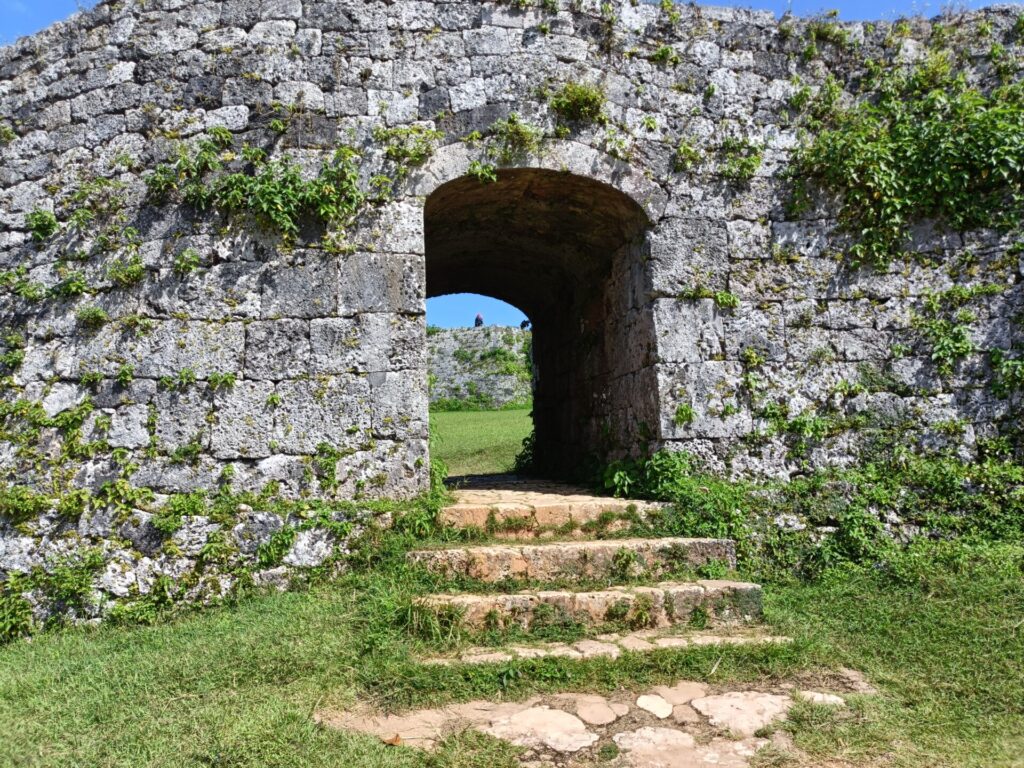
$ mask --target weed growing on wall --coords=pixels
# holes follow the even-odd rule
[[[271,160],[261,151],[245,146],[239,158],[232,150],[229,134],[199,141],[193,149],[181,144],[175,161],[160,165],[145,177],[152,203],[166,203],[177,197],[200,210],[213,208],[229,215],[249,216],[266,228],[279,234],[287,242],[295,242],[305,221],[316,221],[326,227],[343,232],[362,208],[366,197],[359,187],[358,154],[349,147],[338,148],[330,160],[323,162],[315,178],[305,179],[297,163],[287,156]]]
[[[552,109],[561,121],[585,125],[590,124],[603,124],[608,121],[604,113],[606,98],[602,89],[596,85],[574,82],[569,82],[549,96],[549,103]]]
[[[855,241],[846,254],[851,263],[883,268],[903,253],[908,241],[909,227],[916,222],[934,218],[958,232],[992,227],[1004,230],[1019,228],[1024,207],[1024,85],[1016,82],[983,94],[955,69],[951,52],[935,50],[926,62],[911,71],[874,67],[873,78],[861,101],[847,108],[829,104],[814,116],[822,127],[796,155],[793,170],[796,186],[794,210],[798,211],[810,204],[813,189],[820,188],[840,198],[839,221]]]

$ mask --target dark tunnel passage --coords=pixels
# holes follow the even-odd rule
[[[568,478],[583,474],[593,461],[641,448],[649,425],[658,422],[649,381],[643,386],[642,378],[650,375],[649,357],[653,342],[653,324],[646,305],[643,260],[647,216],[635,201],[607,184],[565,172],[540,169],[500,170],[496,183],[482,183],[473,177],[462,177],[438,187],[425,202],[425,230],[427,297],[466,292],[489,295],[521,308],[533,321],[535,457],[542,474]]]

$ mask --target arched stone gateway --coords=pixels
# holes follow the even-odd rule
[[[565,172],[542,169],[509,169],[498,171],[496,182],[483,184],[473,177],[463,177],[440,186],[426,200],[425,213],[427,297],[458,292],[487,293],[522,308],[533,319],[536,378],[534,398],[535,455],[538,465],[563,474],[577,472],[602,451],[644,448],[651,435],[642,435],[642,425],[657,423],[656,401],[643,395],[657,388],[652,364],[654,341],[651,308],[643,293],[646,235],[650,222],[641,208],[628,196],[603,183]]]
[[[785,477],[810,465],[849,462],[877,438],[904,435],[915,446],[955,445],[965,456],[976,455],[978,438],[1015,440],[1021,390],[1006,386],[993,365],[1020,359],[1021,261],[1012,236],[990,229],[954,233],[940,222],[908,222],[904,254],[871,270],[844,257],[853,238],[835,200],[819,198],[794,211],[788,170],[808,122],[859,98],[867,59],[912,68],[939,42],[928,22],[870,25],[774,18],[761,12],[641,3],[547,2],[524,8],[477,0],[369,2],[337,0],[113,1],[0,51],[0,313],[4,342],[2,480],[45,488],[100,487],[116,481],[161,493],[218,487],[258,490],[273,482],[285,496],[412,496],[429,481],[424,306],[426,296],[471,289],[514,301],[535,317],[539,371],[536,425],[540,450],[559,471],[664,447],[691,451],[713,471]],[[957,17],[945,26],[973,81],[988,93],[1003,75],[990,56],[993,41],[1017,52],[1016,14],[1005,8]],[[952,328],[960,342],[951,353],[940,334]]]

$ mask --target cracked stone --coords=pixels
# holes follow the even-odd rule
[[[596,734],[588,730],[584,722],[579,718],[566,712],[544,706],[538,706],[517,713],[508,718],[496,721],[486,728],[480,729],[486,734],[509,741],[515,745],[533,748],[546,747],[555,751],[567,753],[576,752],[593,745],[599,738]]]
[[[690,703],[693,708],[708,718],[712,725],[729,731],[736,736],[741,738],[753,736],[757,731],[784,715],[793,704],[791,697],[752,691],[734,692],[695,699]]]

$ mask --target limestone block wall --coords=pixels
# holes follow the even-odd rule
[[[483,326],[462,328],[427,328],[427,339],[430,401],[436,406],[445,400],[482,408],[500,408],[508,406],[529,405],[532,401],[532,332],[517,327]]]
[[[950,232],[920,222],[909,258],[886,270],[852,269],[837,257],[846,243],[827,199],[800,216],[788,214],[786,169],[801,139],[790,101],[802,83],[818,87],[832,76],[842,99],[854,99],[868,59],[900,66],[924,59],[932,28],[927,22],[843,25],[855,48],[827,45],[807,57],[808,22],[735,9],[571,2],[520,8],[489,2],[347,2],[335,0],[126,1],[108,3],[0,50],[0,310],[6,341],[4,479],[45,488],[100,487],[119,480],[162,493],[212,487],[227,480],[242,490],[272,485],[285,495],[411,496],[427,484],[427,365],[423,302],[447,281],[521,301],[537,319],[539,440],[574,466],[665,446],[693,451],[716,470],[785,476],[815,464],[853,461],[871,429],[917,430],[919,444],[956,443],[969,458],[981,439],[1012,431],[1021,396],[997,397],[990,388],[987,350],[1021,345],[1021,262],[1007,236],[992,232]],[[978,349],[941,377],[912,319],[929,292],[986,281],[1006,287],[977,308],[971,328]],[[957,29],[987,31],[963,41],[977,83],[995,83],[988,50],[996,39],[1017,55],[1016,11],[1003,8],[955,17]],[[602,120],[564,123],[545,96],[568,82],[592,84],[605,94]],[[437,215],[475,225],[473,240],[445,239],[429,221],[430,199],[454,182],[493,189],[462,210],[450,199]],[[217,182],[229,173],[258,178],[304,195],[286,223],[255,184],[228,193]],[[726,139],[762,148],[762,159],[748,180],[727,173]],[[344,210],[323,211],[314,177],[346,190]],[[681,139],[700,149],[700,160],[682,170],[677,157]],[[509,132],[512,117],[537,135],[524,143]],[[330,483],[310,468],[336,460]],[[832,415],[827,430],[814,426],[826,406]],[[977,270],[948,269],[969,256]]]

